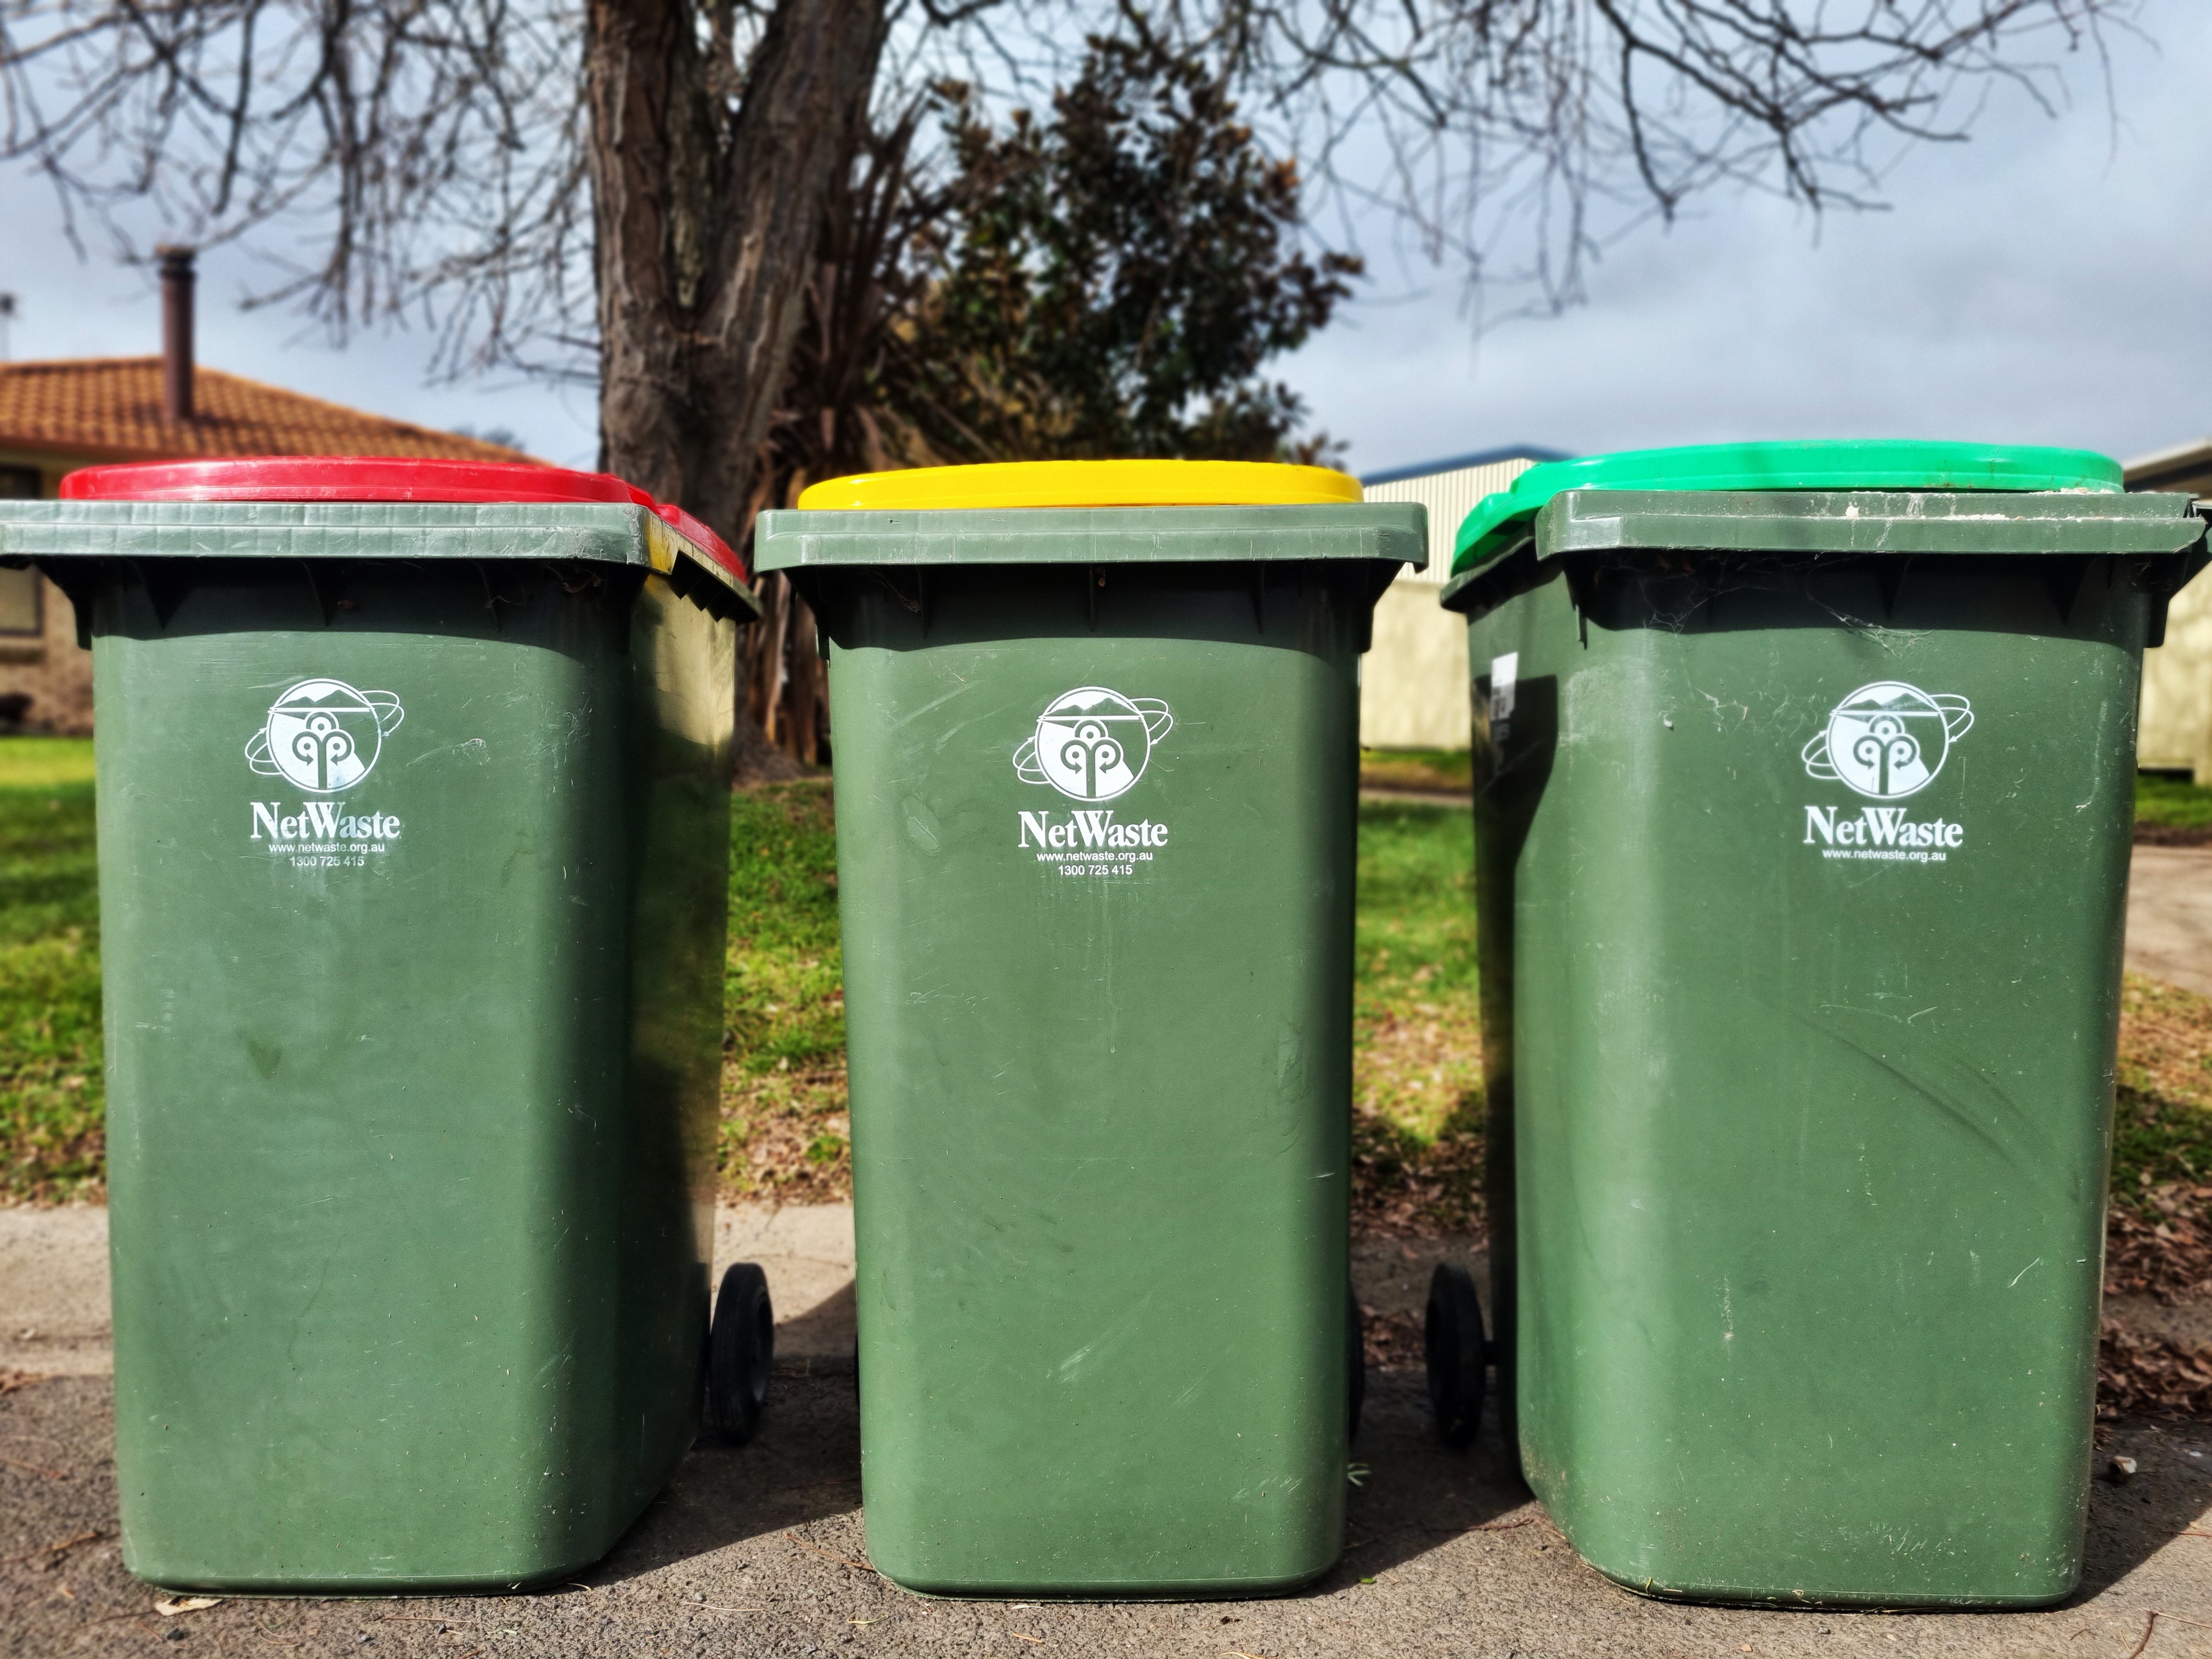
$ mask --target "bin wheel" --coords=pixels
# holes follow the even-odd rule
[[[1359,1429],[1365,1391],[1364,1327],[1364,1317],[1356,1291],[1347,1283],[1348,1331],[1347,1356],[1347,1437],[1356,1437]]]
[[[1448,1445],[1464,1446],[1473,1439],[1479,1427],[1486,1388],[1486,1347],[1480,1300],[1473,1278],[1463,1266],[1440,1263],[1432,1274],[1425,1317],[1425,1355],[1429,1395],[1440,1433]]]
[[[774,1357],[774,1314],[766,1275],[757,1264],[733,1263],[722,1276],[709,1332],[706,1421],[710,1436],[725,1444],[741,1444],[751,1440],[757,1429],[769,1391]]]

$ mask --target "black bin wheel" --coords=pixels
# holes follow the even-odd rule
[[[1359,1430],[1366,1382],[1364,1316],[1355,1288],[1347,1283],[1347,1429],[1349,1437],[1356,1437]]]
[[[769,1391],[774,1357],[774,1314],[766,1275],[757,1264],[742,1262],[731,1265],[722,1278],[714,1309],[708,1341],[708,1370],[705,1416],[708,1436],[724,1444],[742,1444],[750,1440],[757,1430]]]
[[[1448,1445],[1464,1446],[1473,1439],[1479,1426],[1486,1387],[1486,1352],[1480,1303],[1473,1278],[1465,1267],[1448,1263],[1438,1265],[1432,1274],[1425,1317],[1425,1355],[1429,1395],[1440,1433]]]

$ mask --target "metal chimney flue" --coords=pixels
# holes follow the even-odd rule
[[[160,269],[163,314],[163,383],[165,417],[172,422],[189,422],[194,416],[194,330],[195,250],[188,246],[165,245],[155,247]]]

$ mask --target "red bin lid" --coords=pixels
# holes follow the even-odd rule
[[[719,536],[681,508],[656,501],[647,493],[611,475],[530,465],[374,456],[273,456],[111,465],[82,469],[65,475],[59,488],[64,500],[134,501],[381,501],[439,503],[613,503],[646,507],[742,582],[750,579],[742,562]]]
[[[750,582],[751,576],[742,560],[717,533],[680,507],[663,502],[654,502],[651,510],[679,534],[684,536],[742,581]]]
[[[648,495],[614,476],[529,465],[373,456],[272,456],[204,460],[149,462],[96,466],[70,473],[61,481],[60,495],[64,500],[163,501],[400,501],[497,503],[610,502],[653,505]]]

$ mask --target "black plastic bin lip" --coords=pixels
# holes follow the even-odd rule
[[[1592,489],[1560,492],[1536,513],[1518,544],[1446,582],[1438,598],[1446,609],[1465,611],[1487,608],[1540,577],[1542,568],[1581,556],[1604,556],[1609,564],[1633,566],[1640,556],[1707,555],[1766,559],[1908,556],[2131,556],[2202,561],[2207,526],[2186,494],[1883,490],[1698,491]]]

